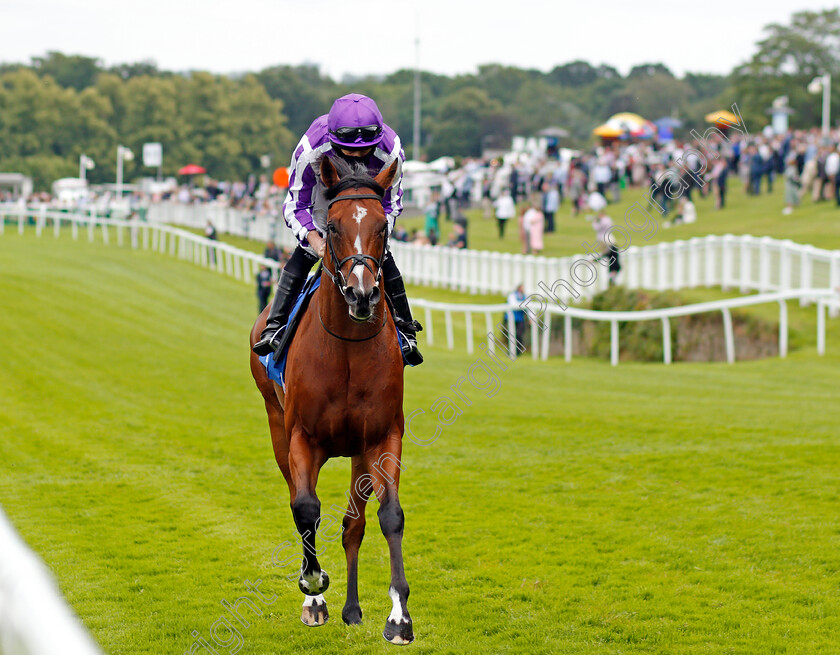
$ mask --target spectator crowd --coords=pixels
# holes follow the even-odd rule
[[[608,205],[619,202],[626,188],[644,188],[649,206],[658,206],[665,227],[697,220],[696,197],[712,197],[715,209],[726,207],[728,186],[739,183],[750,197],[772,192],[776,183],[784,186],[784,214],[791,214],[803,201],[840,203],[840,129],[824,137],[819,130],[793,130],[777,135],[768,127],[762,133],[746,135],[734,129],[722,133],[712,129],[704,139],[674,140],[661,144],[653,140],[624,141],[614,140],[583,151],[555,151],[554,156],[509,153],[496,159],[468,159],[445,173],[425,206],[417,208],[425,217],[423,228],[408,232],[398,220],[392,239],[426,245],[468,248],[469,225],[466,210],[479,206],[484,219],[495,218],[499,240],[518,238],[523,253],[542,254],[545,235],[557,231],[557,215],[564,211],[575,217],[583,215],[592,222],[596,233],[599,211],[589,201],[598,196]],[[286,190],[273,185],[267,175],[252,175],[245,181],[219,181],[210,177],[198,178],[203,184],[174,184],[159,191],[132,191],[121,207],[140,212],[149,202],[168,201],[183,204],[211,203],[240,210],[253,217],[266,217],[281,222],[281,209]],[[74,206],[82,210],[92,207],[105,212],[118,205],[113,189],[103,188],[74,200]],[[55,204],[49,193],[38,193],[27,199],[27,204]],[[0,202],[12,202],[11,193],[0,189]]]

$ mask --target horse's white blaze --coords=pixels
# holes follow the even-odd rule
[[[322,594],[314,596],[305,596],[305,599],[303,603],[303,607],[320,606],[325,604],[325,600]]]
[[[363,207],[359,205],[355,205],[355,212],[353,217],[359,225],[367,213],[367,210]]]
[[[365,268],[363,264],[358,264],[352,269],[351,276],[355,275],[358,280],[361,293],[365,293],[364,281],[363,280],[363,275]]]
[[[351,276],[355,275],[359,283],[360,290],[363,294],[365,292],[363,278],[364,266],[358,263],[351,272]],[[356,205],[356,210],[353,217],[359,225],[368,211],[364,208]],[[361,226],[358,231],[354,244],[358,254],[363,254],[362,250],[361,235]]]
[[[401,602],[397,591],[392,586],[389,590],[389,595],[392,601],[392,610],[388,618],[388,621],[399,624],[407,622],[403,615]]]

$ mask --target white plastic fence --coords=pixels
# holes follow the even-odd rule
[[[149,204],[146,220],[152,223],[175,225],[199,229],[204,229],[209,220],[219,232],[264,241],[273,240],[279,245],[285,247],[293,247],[297,245],[295,238],[282,220],[270,215],[266,215],[228,207],[217,203],[183,204],[172,202],[162,202]]]
[[[819,288],[840,288],[840,250],[831,251],[784,240],[746,235],[711,235],[653,245],[631,245],[620,255],[622,267],[619,282],[627,287],[661,290],[719,286],[725,289],[764,292]],[[561,279],[583,299],[608,287],[606,267],[592,263],[597,274],[590,284],[578,262],[592,260],[584,255],[554,258],[415,245],[391,241],[391,247],[406,280],[413,284],[453,289],[470,293],[508,293],[522,282],[527,293],[540,292],[539,283],[551,288]],[[290,248],[297,243],[282,221],[268,216],[254,217],[240,211],[211,204],[181,205],[174,203],[156,203],[149,207],[148,221],[203,228],[209,219],[222,231],[265,240],[272,238],[279,244]],[[558,298],[566,304],[573,299],[566,285],[557,285]],[[810,296],[801,297],[802,304],[810,303]],[[644,238],[639,234],[634,236],[637,242]],[[838,311],[832,307],[832,317]]]
[[[54,655],[60,653],[79,655],[101,655],[101,652],[63,600],[48,570],[20,538],[2,511],[0,509],[0,652],[4,655]]]
[[[672,351],[669,319],[698,314],[721,311],[723,319],[726,355],[728,363],[734,363],[736,358],[733,325],[730,309],[775,302],[779,304],[779,357],[786,357],[788,349],[788,313],[787,300],[813,301],[817,302],[817,349],[819,356],[825,353],[826,308],[837,303],[838,294],[830,289],[797,289],[780,292],[764,293],[742,297],[668,308],[639,311],[596,311],[572,307],[565,310],[552,306],[543,316],[542,342],[541,347],[543,360],[548,358],[548,340],[552,315],[562,314],[564,322],[564,354],[566,361],[571,361],[573,342],[572,318],[611,323],[611,364],[615,366],[619,361],[619,322],[632,322],[658,320],[662,323],[663,353],[664,364],[672,363]]]
[[[755,291],[764,292],[819,288],[840,288],[840,251],[831,251],[767,237],[712,235],[647,246],[631,246],[620,255],[622,270],[618,281],[626,287],[665,290],[721,286],[724,290],[737,289],[744,293]],[[454,289],[471,293],[508,293],[521,282],[528,293],[554,293],[564,303],[572,302],[574,292],[584,299],[606,289],[609,283],[606,267],[583,255],[559,258],[536,257],[494,252],[462,250],[392,243],[392,248],[406,279],[412,283]],[[810,295],[800,297],[803,304],[810,302]]]
[[[0,206],[0,235],[8,228],[3,219],[12,219],[17,225],[17,232],[23,234],[27,221],[34,221],[36,235],[51,231],[57,239],[62,228],[70,228],[73,239],[86,238],[93,242],[98,236],[107,244],[114,240],[118,246],[130,245],[134,249],[140,248],[169,254],[252,284],[261,265],[268,267],[276,277],[279,273],[279,265],[277,261],[171,226],[131,220],[103,218],[92,211],[86,214],[49,211],[46,206],[36,209],[9,208]]]
[[[279,264],[273,260],[167,225],[101,218],[91,213],[87,215],[52,212],[43,207],[36,211],[20,209],[11,214],[17,222],[18,231],[22,234],[27,219],[33,218],[38,236],[50,228],[57,238],[63,226],[69,227],[75,240],[83,232],[92,241],[98,232],[105,243],[115,240],[117,244],[153,250],[181,258],[249,283],[253,282],[260,265],[265,265],[278,274]],[[571,319],[611,322],[611,362],[616,366],[619,360],[619,322],[651,320],[660,320],[666,328],[669,319],[699,313],[722,311],[728,362],[735,362],[734,337],[730,309],[777,301],[780,307],[779,354],[786,357],[788,337],[786,300],[798,299],[801,305],[817,302],[817,332],[818,352],[823,355],[825,348],[826,309],[834,316],[840,311],[839,280],[829,288],[791,288],[744,297],[663,309],[634,312],[601,312],[570,306],[564,309],[549,301],[539,324],[531,323],[531,350],[533,359],[548,359],[551,317],[562,313],[564,320],[564,353],[567,361],[571,360],[572,344]],[[473,316],[483,316],[487,334],[494,333],[493,315],[506,314],[508,350],[512,355],[517,351],[511,310],[517,308],[504,304],[487,305],[435,302],[414,298],[411,305],[425,312],[425,335],[428,345],[435,341],[432,311],[444,313],[447,347],[451,350],[455,348],[453,314],[464,314],[467,353],[473,353],[475,345]],[[790,282],[792,247],[807,249],[803,261],[808,262],[802,280],[813,279],[815,261],[828,262],[833,281],[840,251],[822,251],[788,242],[761,239],[764,249],[759,248],[758,264],[760,281],[768,281],[771,245],[777,248],[782,262],[780,280]],[[729,237],[706,237],[701,239],[708,252],[714,252],[714,239],[722,239],[724,269],[732,269],[725,264],[735,252]],[[670,363],[672,358],[669,329],[663,329],[664,363]],[[751,261],[750,248],[746,246],[739,250],[747,262]],[[700,281],[695,269],[688,279],[689,284]],[[650,247],[661,253],[674,243]],[[710,272],[704,282],[711,286],[717,278]],[[478,255],[499,253],[469,253],[470,261],[479,261]],[[689,257],[689,268],[700,259],[696,254]],[[4,210],[0,208],[0,235],[3,231]],[[714,257],[708,256],[707,271],[712,271]],[[660,258],[657,270],[667,269],[664,258]],[[486,347],[492,352],[495,342],[489,338]],[[642,276],[643,286],[649,286],[650,278]],[[749,281],[746,275],[742,280],[749,291]],[[439,249],[415,249],[434,252]],[[649,263],[642,268],[649,271],[651,267]],[[443,249],[445,253],[462,252]],[[655,288],[682,288],[686,285],[669,287]]]
[[[727,362],[734,363],[736,359],[734,333],[730,309],[775,302],[779,303],[779,357],[786,357],[788,349],[788,300],[798,299],[817,303],[817,349],[819,356],[825,353],[827,308],[840,306],[840,295],[831,289],[808,289],[768,293],[662,309],[638,311],[598,311],[570,306],[565,309],[550,304],[538,312],[538,320],[530,321],[531,339],[531,354],[534,359],[548,360],[552,318],[562,316],[565,361],[571,361],[573,349],[572,319],[611,323],[611,365],[619,364],[619,323],[658,320],[662,323],[663,359],[665,364],[672,364],[670,319],[691,315],[721,311],[722,314]],[[483,316],[486,341],[481,347],[494,353],[494,315],[504,314],[509,353],[513,357],[516,353],[513,319],[511,311],[518,308],[507,304],[480,305],[448,304],[418,299],[412,301],[412,306],[425,309],[425,332],[427,344],[433,344],[435,339],[432,309],[444,313],[447,348],[455,349],[453,313],[463,313],[465,321],[466,353],[474,353],[474,316]]]

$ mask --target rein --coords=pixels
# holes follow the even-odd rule
[[[348,283],[341,269],[346,262],[350,261],[354,264],[351,269],[358,265],[364,266],[375,278],[375,285],[379,283],[382,273],[382,267],[387,251],[387,229],[383,238],[383,244],[382,255],[377,259],[371,255],[363,254],[353,254],[338,261],[332,238],[332,232],[327,228],[326,235],[326,244],[336,272],[332,273],[322,260],[322,266],[324,271],[330,278],[342,295],[346,294]],[[319,307],[318,312],[319,321],[326,332],[339,340],[351,342],[362,342],[370,340],[379,335],[387,321],[387,312],[383,311],[383,321],[379,328],[374,334],[361,338],[354,338],[344,337],[333,332],[324,324]],[[328,204],[328,211],[336,202],[348,200],[375,199],[381,201],[383,196],[375,193],[367,193],[339,196],[331,199]],[[375,263],[377,267],[376,273],[367,261],[368,259]]]

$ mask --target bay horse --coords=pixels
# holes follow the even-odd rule
[[[342,522],[342,541],[347,561],[347,595],[341,618],[348,624],[361,624],[362,613],[358,598],[358,555],[365,528],[365,506],[372,492],[379,499],[378,520],[389,549],[391,573],[389,593],[393,605],[382,636],[393,644],[407,644],[414,640],[412,621],[407,610],[409,588],[405,577],[402,550],[404,515],[398,496],[404,426],[403,401],[403,363],[394,321],[385,298],[381,269],[387,250],[388,227],[381,199],[397,175],[397,161],[373,178],[363,169],[322,157],[319,171],[329,205],[326,227],[326,251],[323,257],[320,288],[315,292],[288,350],[285,390],[267,377],[265,368],[252,351],[250,359],[251,373],[264,399],[276,461],[289,487],[292,515],[303,542],[303,559],[298,586],[305,595],[301,620],[308,626],[323,625],[329,616],[323,594],[330,582],[316,558],[315,537],[320,521],[320,503],[315,490],[320,469],[330,457],[351,457],[351,477],[348,507]],[[258,340],[266,321],[268,308],[258,318],[250,334],[251,347]]]

